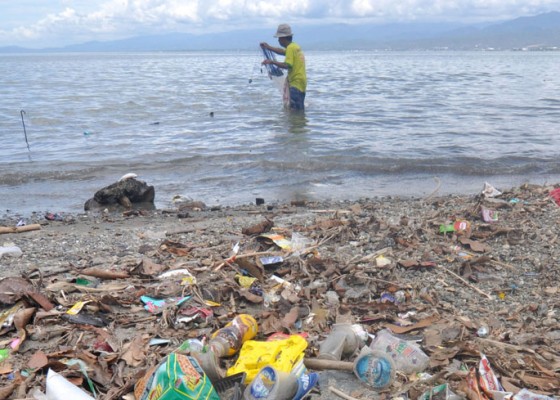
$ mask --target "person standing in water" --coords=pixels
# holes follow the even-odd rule
[[[269,64],[273,64],[280,68],[288,70],[287,82],[289,86],[290,106],[290,110],[304,110],[304,103],[306,92],[307,82],[305,58],[304,54],[299,45],[292,41],[293,35],[290,25],[286,24],[280,24],[274,37],[278,38],[278,42],[282,47],[274,47],[265,42],[260,43],[261,48],[267,49],[277,54],[286,56],[284,62],[266,59],[263,61],[263,65]]]

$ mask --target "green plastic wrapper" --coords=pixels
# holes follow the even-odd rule
[[[137,400],[221,400],[212,384],[195,358],[177,353],[172,353],[157,366],[147,371],[146,375],[137,382],[135,386],[134,395]]]

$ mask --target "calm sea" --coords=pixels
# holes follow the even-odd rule
[[[560,52],[306,52],[309,80],[305,115],[292,115],[283,110],[280,93],[260,66],[261,55],[257,50],[250,52],[0,55],[0,210],[23,213],[33,211],[73,212],[83,210],[83,203],[98,190],[131,171],[156,188],[157,207],[168,207],[176,194],[214,205],[246,204],[261,196],[267,203],[297,199],[347,199],[391,195],[426,196],[436,188],[435,176],[441,180],[440,194],[454,193],[469,194],[480,191],[485,181],[502,190],[526,182],[540,184],[560,182]]]

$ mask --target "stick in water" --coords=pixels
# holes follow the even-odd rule
[[[23,110],[20,111],[22,121],[25,138],[25,139],[27,146],[29,152],[30,150],[30,148],[27,137],[25,124],[24,119],[24,117],[25,111]]]

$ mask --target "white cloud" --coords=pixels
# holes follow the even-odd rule
[[[221,31],[246,27],[271,27],[283,21],[300,24],[339,21],[353,22],[366,21],[385,23],[400,21],[437,21],[460,20],[466,22],[474,22],[506,19],[560,9],[560,0],[405,0],[399,1],[387,0],[205,0],[62,0],[45,2],[40,0],[21,0],[17,2],[0,0],[0,45],[35,43],[42,45],[49,43],[53,45],[75,43],[87,40],[105,40],[132,36],[140,34],[161,33],[175,31],[196,33],[201,32]]]

